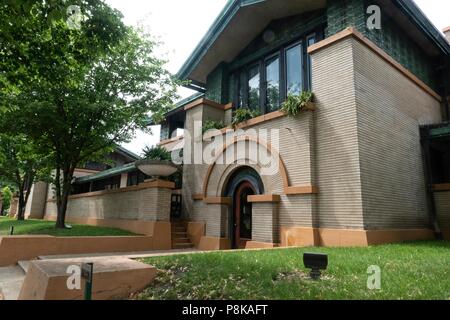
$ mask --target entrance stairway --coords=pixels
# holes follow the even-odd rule
[[[177,220],[171,222],[172,230],[172,249],[182,249],[193,248],[194,246],[191,242],[187,234],[187,227],[185,222]]]

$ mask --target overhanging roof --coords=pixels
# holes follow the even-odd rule
[[[264,29],[271,21],[300,13],[317,10],[326,7],[326,0],[229,0],[224,8],[203,38],[177,74],[180,79],[189,79],[198,84],[204,86],[208,74],[222,61],[230,62],[259,34],[264,31]],[[388,6],[394,5],[401,13],[396,16],[400,18],[405,17],[409,24],[415,25],[416,31],[406,27],[413,37],[422,38],[416,41],[426,49],[431,43],[435,49],[431,53],[439,52],[450,55],[450,45],[439,30],[438,31],[412,0],[378,0]]]
[[[87,183],[100,180],[119,175],[123,173],[125,173],[137,170],[137,168],[134,162],[128,164],[103,171],[92,175],[80,177],[75,180],[75,184],[80,184]]]
[[[225,7],[215,21],[178,73],[178,77],[182,79],[189,79],[199,84],[205,84],[207,76],[221,61],[230,62],[239,54],[241,50],[253,40],[271,21],[299,13],[312,11],[326,7],[326,0],[229,0]]]

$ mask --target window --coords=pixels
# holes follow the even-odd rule
[[[308,67],[307,65],[308,70],[307,75],[308,79],[307,88],[309,91],[312,89],[312,71],[311,56],[309,55],[307,55],[307,61]],[[307,37],[307,45],[308,47],[312,45],[316,42],[316,37],[314,34]]]
[[[311,90],[312,85],[311,70],[311,61],[310,57],[307,53],[307,47],[313,44],[318,40],[323,39],[323,33],[320,29],[318,32],[306,35],[290,45],[279,48],[275,51],[259,60],[247,65],[236,71],[235,76],[236,89],[234,99],[234,106],[237,108],[244,108],[259,109],[263,114],[277,110],[288,95],[298,95],[304,90]]]
[[[278,56],[268,60],[266,63],[266,71],[265,69],[266,77],[266,85],[265,89],[266,95],[266,104],[268,111],[274,111],[278,109],[280,104],[280,62]]]
[[[255,65],[249,69],[248,76],[248,106],[252,109],[258,109],[260,104],[260,76],[259,65]]]
[[[286,70],[287,86],[286,84],[287,91],[287,95],[296,95],[300,94],[303,88],[303,72],[302,68],[303,62],[302,45],[298,44],[286,50]]]

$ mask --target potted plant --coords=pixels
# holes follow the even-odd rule
[[[289,116],[294,117],[298,115],[301,111],[308,110],[314,110],[313,97],[313,93],[308,91],[304,91],[299,95],[289,95],[286,100],[282,105],[280,110]]]
[[[257,110],[252,110],[247,108],[237,109],[233,117],[232,124],[233,127],[236,128],[238,124],[245,122],[256,117],[260,116],[262,114]]]

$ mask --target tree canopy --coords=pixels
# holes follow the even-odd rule
[[[38,155],[50,155],[52,167],[55,171],[54,183],[58,210],[58,227],[64,227],[65,214],[74,170],[85,162],[98,158],[118,144],[129,141],[137,130],[148,131],[148,120],[150,115],[158,117],[172,107],[176,94],[176,82],[165,68],[165,62],[154,54],[156,44],[148,34],[123,24],[121,14],[99,0],[73,1],[80,6],[83,18],[79,28],[72,28],[67,22],[61,1],[34,1],[30,11],[26,11],[24,25],[15,30],[13,26],[1,31],[9,36],[1,53],[2,79],[3,88],[0,92],[3,109],[0,131],[15,135],[23,135],[32,141]],[[6,15],[10,15],[18,6],[6,4]],[[25,9],[23,0],[20,9]]]

